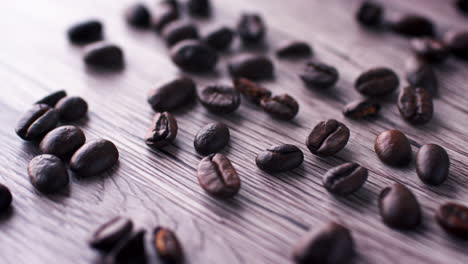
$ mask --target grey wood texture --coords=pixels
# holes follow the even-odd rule
[[[353,87],[354,80],[363,71],[374,66],[388,66],[395,70],[403,80],[404,62],[411,54],[407,40],[396,35],[372,32],[362,29],[354,20],[355,1],[337,0],[256,0],[214,1],[214,16],[210,20],[198,20],[202,33],[218,25],[234,25],[241,11],[259,11],[269,26],[266,52],[275,60],[276,79],[264,84],[276,93],[289,93],[300,101],[300,112],[292,122],[274,120],[254,106],[244,101],[236,113],[224,116],[211,115],[198,103],[175,113],[180,129],[175,144],[161,151],[150,150],[142,140],[154,113],[146,102],[146,92],[162,81],[178,76],[181,72],[169,61],[165,44],[151,32],[136,31],[125,25],[121,11],[132,1],[90,0],[86,1],[58,0],[28,1],[2,1],[0,14],[2,42],[0,52],[0,181],[8,186],[14,194],[13,211],[0,219],[0,263],[99,263],[100,256],[87,246],[87,239],[97,226],[117,215],[132,217],[138,227],[151,229],[157,225],[167,226],[177,233],[184,247],[187,263],[291,263],[291,246],[307,231],[331,220],[340,221],[351,229],[358,254],[353,263],[468,263],[468,242],[449,237],[434,221],[433,214],[440,204],[446,201],[468,202],[468,136],[467,63],[451,59],[437,70],[440,82],[440,96],[435,99],[435,116],[429,124],[416,127],[402,121],[395,104],[395,97],[385,103],[379,118],[372,122],[347,120],[342,116],[341,109],[349,101],[360,97]],[[121,156],[119,165],[101,177],[85,180],[72,177],[69,195],[46,197],[33,190],[27,176],[27,163],[40,152],[34,144],[25,142],[15,135],[14,127],[19,115],[38,99],[57,89],[66,89],[69,94],[81,96],[88,101],[90,111],[86,119],[75,123],[84,129],[88,139],[108,138],[118,146]],[[243,181],[241,191],[233,200],[225,201],[212,198],[201,189],[196,178],[196,167],[201,157],[193,149],[193,138],[199,128],[212,121],[223,121],[231,128],[232,141],[224,152],[233,163]],[[451,160],[449,179],[441,187],[428,187],[418,179],[413,163],[405,169],[387,167],[378,160],[373,150],[375,136],[386,129],[401,129],[411,140],[414,153],[424,143],[438,143],[447,150]],[[76,21],[94,17],[104,21],[106,40],[123,46],[127,62],[126,69],[120,73],[102,74],[86,70],[81,59],[83,50],[68,43],[63,32]],[[313,44],[315,57],[337,67],[341,77],[336,87],[321,93],[306,89],[296,75],[303,61],[278,61],[272,53],[283,40],[300,39]],[[415,231],[402,232],[390,229],[381,222],[376,204],[380,190],[396,181],[403,183],[415,193],[423,208],[424,224]],[[324,159],[313,156],[304,145],[305,138],[316,123],[329,118],[340,120],[350,128],[351,136],[346,148],[334,157]],[[358,162],[370,170],[369,178],[362,190],[347,198],[333,197],[322,186],[322,176],[328,169],[346,161]],[[428,0],[397,0],[383,3],[392,11],[416,12],[429,16],[443,29],[467,29],[468,18],[457,13],[450,1]],[[301,167],[288,173],[269,175],[259,170],[254,163],[255,155],[267,147],[282,143],[296,144],[304,151],[305,161]],[[233,53],[245,52],[237,42],[231,52],[223,55],[216,73],[194,76],[200,86],[214,82],[229,83],[225,62]],[[152,262],[158,263],[147,241]]]

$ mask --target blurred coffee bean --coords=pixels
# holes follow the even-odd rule
[[[172,61],[180,68],[183,70],[193,72],[205,72],[210,71],[214,69],[218,61],[218,55],[215,50],[204,44],[198,41],[194,40],[185,40],[178,43],[172,47],[170,52]]]
[[[375,151],[380,160],[389,165],[394,166],[404,166],[408,164],[411,160],[412,151],[410,143],[407,137],[401,132],[397,130],[389,130],[379,134],[376,138],[374,146]]]
[[[245,78],[237,78],[233,80],[234,87],[251,102],[258,105],[260,104],[261,99],[265,98],[269,98],[272,94],[271,91],[258,84],[251,81]]]
[[[145,230],[140,230],[133,234],[130,238],[125,240],[120,243],[112,250],[110,254],[105,257],[104,264],[145,264],[149,262],[146,256],[145,245],[145,240],[144,238],[145,234]]]
[[[199,100],[204,107],[211,112],[216,113],[223,114],[230,113],[236,110],[240,105],[241,99],[239,91],[230,86],[222,85],[211,85],[203,88],[198,92],[198,96]]]
[[[301,41],[288,41],[283,44],[277,49],[276,54],[279,58],[305,58],[310,56],[313,54],[312,49],[308,43]]]
[[[243,54],[235,57],[229,62],[228,69],[232,77],[237,78],[242,77],[254,80],[270,79],[273,75],[274,67],[272,61],[268,57],[261,55],[247,54]]]
[[[109,169],[116,164],[119,158],[119,154],[118,150],[114,144],[110,141],[103,139],[99,139],[90,141],[77,150],[71,158],[70,163],[70,169],[82,177],[91,176],[101,173]]]
[[[411,86],[421,87],[427,90],[433,96],[437,96],[438,92],[438,80],[435,71],[431,65],[421,60],[417,59],[410,59],[406,64],[406,78],[409,84],[413,85]]]
[[[425,88],[409,86],[402,89],[398,98],[397,106],[401,115],[404,119],[412,124],[424,124],[428,122],[432,119],[433,111],[433,107],[432,96]]]
[[[177,20],[179,17],[180,12],[176,1],[160,1],[157,5],[152,15],[152,19],[151,23],[153,28],[155,32],[159,33],[163,30],[166,25],[173,21]]]
[[[447,178],[449,174],[449,168],[450,164],[449,157],[446,151],[441,146],[434,144],[424,144],[418,151],[416,155],[416,169],[418,177],[425,183],[431,185],[439,185],[443,183]]]
[[[343,111],[344,116],[354,119],[358,119],[373,118],[377,116],[380,110],[380,104],[367,100],[358,100],[350,103],[346,105]]]
[[[266,27],[263,20],[259,14],[249,13],[245,13],[241,15],[239,22],[238,20],[237,29],[238,33],[241,39],[244,44],[255,44],[263,41],[266,31]]]
[[[205,17],[210,16],[211,12],[211,7],[210,0],[189,0],[187,4],[188,10],[191,15],[196,16]]]
[[[468,207],[464,205],[452,202],[447,202],[439,207],[436,213],[436,219],[440,226],[447,232],[460,238],[468,239]]]
[[[154,111],[159,112],[170,111],[182,107],[195,98],[196,92],[196,85],[194,81],[190,78],[186,77],[180,77],[171,81],[160,84],[155,88],[151,89],[148,93],[148,97],[147,101],[150,104]]]
[[[231,163],[223,154],[217,153],[204,158],[200,161],[197,172],[197,176],[200,186],[209,194],[219,198],[230,198],[234,196],[239,192],[241,185],[240,179]]]
[[[444,40],[450,51],[454,56],[461,59],[468,60],[468,31],[463,31],[461,32],[451,32],[447,33]]]
[[[205,37],[203,41],[209,46],[214,49],[219,50],[226,50],[230,47],[235,35],[234,31],[227,27],[222,27],[208,33]]]
[[[162,113],[156,113],[154,117],[151,125],[146,135],[145,139],[145,143],[149,146],[155,148],[162,148],[168,145],[173,142],[177,134],[178,128],[177,122],[173,115],[168,112],[164,112]]]
[[[384,12],[384,11],[383,7],[379,4],[375,2],[371,1],[366,1],[362,2],[356,14],[356,18],[359,23],[364,26],[373,27],[377,27],[381,25],[382,20]]]
[[[197,40],[199,37],[198,29],[195,25],[189,22],[181,20],[176,20],[166,25],[162,31],[162,35],[166,42],[168,46],[172,46],[183,40],[193,39]]]
[[[345,147],[347,143],[350,136],[350,132],[347,126],[338,121],[333,119],[328,120],[319,122],[313,129],[307,138],[306,144],[309,149],[313,154],[318,156],[325,157],[333,155],[337,153]]]
[[[133,227],[133,223],[130,219],[121,217],[116,217],[105,223],[98,228],[92,235],[89,241],[90,246],[96,249],[101,250],[105,252],[109,252],[125,239],[131,234]]]
[[[348,162],[341,165],[334,167],[327,171],[323,178],[323,184],[326,189],[330,192],[334,194],[341,195],[345,196],[351,194],[361,188],[366,181],[368,176],[368,170],[356,163]]]
[[[152,243],[158,255],[164,262],[169,263],[179,263],[184,259],[183,251],[182,247],[177,237],[174,232],[167,228],[161,227],[160,226],[155,228],[152,239]]]
[[[29,178],[33,186],[38,190],[43,193],[48,194],[59,192],[65,190],[69,183],[69,179],[67,170],[64,163],[57,157],[49,154],[44,154],[34,157],[29,163],[28,168],[28,172]]]
[[[64,97],[56,104],[55,108],[59,115],[60,120],[64,122],[70,122],[75,121],[85,116],[88,110],[88,105],[86,101],[80,97]]]
[[[435,30],[433,23],[427,18],[419,15],[413,14],[404,14],[406,15],[401,15],[392,21],[390,21],[390,26],[393,31],[404,36],[413,36],[417,37],[422,36],[434,36]]]
[[[151,14],[149,10],[144,3],[137,3],[128,7],[126,11],[125,12],[125,18],[128,24],[134,27],[139,28],[149,28],[151,24]]]
[[[283,144],[281,145],[273,146],[262,152],[257,155],[256,160],[256,165],[262,170],[269,173],[275,173],[288,171],[296,168],[302,164],[304,157],[303,152],[297,147],[293,145],[289,144]]]
[[[357,78],[355,82],[355,87],[360,93],[364,95],[373,97],[380,96],[384,96],[389,94],[393,92],[399,85],[399,79],[395,72],[390,69],[382,67],[377,67],[366,71]]]
[[[297,114],[299,110],[299,105],[294,98],[287,94],[280,95],[269,97],[263,97],[260,101],[260,105],[264,111],[268,113],[271,116],[278,119],[286,120],[290,120],[294,118]]]
[[[71,157],[75,152],[78,149],[85,143],[86,139],[85,135],[81,129],[75,126],[61,126],[50,131],[41,141],[40,146],[41,151],[45,154],[51,154],[65,160]]]
[[[86,49],[84,57],[84,61],[86,65],[100,69],[119,69],[123,68],[124,64],[124,55],[122,49],[116,45],[103,42],[104,43],[97,43],[89,46]]]
[[[11,205],[13,198],[11,193],[8,187],[0,183],[0,216],[8,210]]]
[[[420,59],[430,63],[442,63],[447,59],[449,55],[449,51],[443,42],[433,38],[423,37],[425,38],[416,38],[410,41],[412,49]]]
[[[203,155],[207,155],[209,154],[218,152],[224,148],[228,144],[230,139],[230,135],[229,128],[223,123],[216,122],[218,123],[211,123],[206,125],[199,130],[196,135],[194,141],[194,146],[197,152]]]
[[[102,40],[103,36],[103,26],[100,21],[94,20],[88,20],[74,25],[69,29],[67,33],[69,41],[74,44],[80,45],[87,44],[101,40]]]
[[[308,61],[305,65],[302,71],[299,75],[303,81],[308,87],[315,88],[325,89],[334,86],[337,81],[339,77],[338,71],[332,66],[319,62]]]
[[[22,115],[16,125],[15,130],[18,136],[25,140],[36,140],[40,139],[47,133],[51,130],[55,128],[59,120],[58,114],[56,110],[44,104],[35,104],[26,112]]]
[[[66,91],[62,90],[59,90],[48,95],[43,98],[35,103],[36,104],[44,104],[50,106],[50,107],[54,107],[59,100],[67,96],[67,95]]]
[[[384,188],[379,195],[379,209],[382,220],[387,225],[394,228],[405,229],[414,228],[420,224],[422,216],[421,208],[414,194],[405,186],[399,183],[396,183],[391,186]]]

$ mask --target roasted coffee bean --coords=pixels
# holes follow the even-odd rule
[[[51,107],[54,107],[59,100],[67,96],[67,95],[66,91],[62,90],[59,90],[48,95],[35,103],[36,104],[43,104],[47,105]]]
[[[450,51],[452,55],[456,56],[456,57],[461,59],[468,60],[468,31],[463,31],[465,32],[450,32],[445,36],[445,40],[444,40]]]
[[[127,240],[125,240],[118,244],[112,251],[105,259],[104,263],[107,264],[146,264],[148,261],[146,256],[145,245],[145,239],[144,241],[145,231],[141,230],[134,234]]]
[[[389,165],[396,166],[403,166],[408,164],[411,160],[411,146],[409,141],[407,137],[401,132],[397,130],[389,130],[382,133],[376,137],[374,147],[376,153],[380,160]]]
[[[310,61],[306,63],[302,71],[299,75],[300,77],[307,86],[313,88],[318,88],[323,89],[328,88],[335,85],[339,77],[338,71],[332,66],[323,63]]]
[[[56,110],[44,104],[36,104],[26,112],[22,115],[17,124],[15,130],[18,136],[25,140],[35,140],[40,139],[47,133],[51,130],[55,128],[57,124],[59,119],[58,114]]]
[[[434,144],[424,144],[418,151],[416,157],[416,169],[418,177],[426,184],[435,185],[440,185],[445,181],[448,176],[450,163],[448,154],[441,146]]]
[[[399,183],[396,183],[391,186],[384,188],[379,195],[379,209],[382,220],[387,225],[395,228],[406,229],[413,228],[419,225],[422,217],[421,208],[414,194],[405,186]]]
[[[455,4],[456,4],[456,6],[461,12],[468,13],[468,1],[466,0],[457,0]]]
[[[213,154],[202,159],[198,165],[197,176],[200,186],[211,195],[221,198],[230,198],[234,196],[239,192],[241,184],[240,179],[235,169],[229,160],[223,154],[217,153],[218,154]]]
[[[49,154],[44,154],[35,157],[29,162],[28,169],[28,174],[31,182],[34,187],[41,192],[46,194],[55,193],[63,190],[67,187],[69,183],[69,179],[67,170],[64,163],[57,157]]]
[[[272,61],[267,57],[260,55],[247,54],[243,54],[233,58],[230,62],[228,66],[228,70],[233,78],[237,78],[242,77],[254,80],[269,79],[273,76],[274,68]]]
[[[85,135],[81,129],[75,126],[63,126],[56,128],[45,135],[40,144],[40,148],[43,153],[47,154],[51,154],[60,158],[63,160],[70,158],[75,152],[78,149],[85,143],[86,139]]]
[[[124,65],[124,55],[122,50],[119,46],[112,44],[107,43],[97,43],[90,46],[86,48],[84,59],[85,64],[92,67],[103,69],[121,69]]]
[[[158,255],[164,262],[171,263],[178,263],[182,261],[184,256],[182,247],[174,232],[169,229],[162,227],[156,227],[153,233],[153,245]]]
[[[350,262],[355,254],[354,242],[350,230],[342,225],[334,222],[330,222],[319,228],[315,228],[307,233],[293,248],[293,258],[295,263],[302,264],[318,263],[325,264],[331,264],[350,263]]]
[[[330,192],[334,194],[346,196],[358,190],[366,182],[368,175],[368,170],[356,163],[348,162],[330,169],[326,173],[323,178],[323,184],[326,189]]]
[[[241,99],[239,91],[230,86],[220,85],[213,85],[205,87],[198,92],[198,96],[199,100],[203,106],[211,112],[216,113],[230,113],[236,110],[240,105]]]
[[[11,205],[13,198],[11,193],[8,187],[2,184],[0,184],[0,216],[5,212],[6,212]]]
[[[186,77],[180,77],[168,82],[164,82],[148,92],[148,98],[147,100],[155,112],[171,111],[185,105],[189,102],[195,98],[196,90],[196,85],[194,81],[190,78]]]
[[[273,146],[262,152],[257,155],[256,160],[256,164],[260,169],[269,173],[285,172],[296,168],[302,164],[304,157],[303,152],[299,148],[294,145],[288,144],[283,144],[281,145]]]
[[[205,43],[212,48],[218,50],[225,50],[229,48],[230,47],[235,35],[233,30],[227,27],[222,27],[220,28],[215,30],[207,34],[205,38],[204,39],[204,43]]]
[[[178,19],[180,14],[178,6],[176,1],[161,1],[157,6],[154,11],[155,11],[152,16],[152,26],[155,32],[159,33],[163,30],[165,26],[174,21]]]
[[[114,144],[110,141],[103,139],[96,140],[90,141],[77,150],[70,160],[70,169],[80,176],[92,176],[103,172],[107,170],[117,163],[119,158],[119,154],[118,150]]]
[[[206,155],[217,152],[224,148],[228,143],[230,139],[230,135],[229,128],[223,123],[211,123],[206,125],[199,130],[195,137],[194,142],[194,146],[197,152],[203,155]]]
[[[369,96],[383,96],[392,93],[399,85],[399,79],[397,75],[390,69],[382,67],[376,67],[378,68],[373,68],[363,73],[356,79],[355,84],[355,88],[362,94]]]
[[[189,0],[187,4],[189,13],[194,16],[198,16],[205,17],[209,16],[211,13],[211,7],[210,0]]]
[[[449,233],[462,238],[468,239],[468,207],[464,205],[451,202],[448,202],[439,207],[438,211],[436,213],[436,219],[439,224],[443,229]]]
[[[265,97],[261,99],[260,104],[263,110],[273,117],[279,119],[286,120],[290,120],[294,118],[297,114],[299,110],[299,105],[294,98],[287,94],[284,94],[271,97]]]
[[[425,88],[409,86],[402,89],[398,98],[398,108],[401,115],[404,119],[413,124],[424,124],[428,122],[432,119],[433,111],[433,107],[432,96]]]
[[[59,115],[60,120],[64,122],[68,122],[75,121],[85,116],[88,110],[88,105],[85,100],[80,97],[64,97],[56,104],[55,108]]]
[[[441,63],[445,61],[449,56],[449,52],[444,43],[438,40],[431,38],[426,37],[424,38],[417,38],[412,40],[411,43],[412,50],[415,52],[418,57],[430,63]]]
[[[263,20],[259,14],[253,14],[247,13],[242,15],[237,25],[237,30],[240,37],[244,44],[255,44],[263,41],[266,31],[266,27]]]
[[[133,223],[130,219],[121,217],[116,217],[105,223],[98,228],[92,235],[89,241],[90,246],[97,249],[107,252],[111,251],[116,245],[122,241],[131,234],[133,227]]]
[[[166,42],[168,46],[172,46],[183,40],[194,39],[198,39],[199,35],[197,27],[193,24],[189,22],[180,20],[177,20],[172,22],[165,26],[162,32],[162,35]]]
[[[90,21],[85,21],[78,24],[73,25],[67,32],[69,41],[74,44],[80,44],[78,45],[86,44],[97,41],[101,40],[103,37],[103,27],[100,21],[94,20],[88,20]]]
[[[140,3],[136,3],[128,7],[125,13],[125,18],[128,24],[137,28],[149,28],[151,24],[151,14],[148,8],[144,4]]]
[[[234,87],[251,102],[258,105],[260,104],[261,99],[265,98],[269,98],[272,94],[271,91],[256,83],[244,78],[238,78],[233,80]]]
[[[380,104],[367,100],[358,100],[350,103],[346,105],[343,111],[344,116],[355,119],[372,118],[376,117],[378,114],[380,110]]]
[[[168,112],[161,113],[156,113],[154,117],[151,125],[146,135],[145,142],[148,146],[155,148],[161,148],[166,146],[173,142],[177,134],[178,128],[177,122],[173,115]]]
[[[300,58],[308,57],[312,55],[312,49],[308,43],[301,41],[289,41],[287,42],[286,42],[276,51],[276,55],[281,58],[293,58],[302,57]]]
[[[333,155],[337,153],[345,147],[347,143],[350,136],[350,132],[347,126],[338,121],[333,119],[330,119],[326,121],[322,121],[315,126],[307,138],[306,144],[309,149],[313,154],[318,156],[325,157]]]
[[[372,27],[376,27],[381,25],[382,20],[384,12],[384,11],[383,7],[379,4],[375,2],[368,1],[364,1],[360,6],[357,12],[356,17],[357,21],[361,24],[365,26]]]
[[[214,69],[218,61],[218,57],[217,53],[213,49],[206,45],[198,41],[194,40],[185,40],[176,44],[171,50],[171,59],[177,66],[183,70],[193,72],[205,72],[210,71]]]
[[[410,59],[406,65],[406,78],[409,83],[413,86],[421,87],[425,89],[429,92],[435,97],[438,93],[438,82],[436,74],[431,65],[421,60],[415,59]]]
[[[422,36],[430,36],[434,35],[435,30],[432,22],[427,18],[419,15],[411,14],[405,14],[407,15],[402,15],[398,17],[393,21],[390,22],[390,26],[393,31],[404,36],[413,36],[417,37]]]

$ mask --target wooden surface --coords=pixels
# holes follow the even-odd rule
[[[410,55],[407,40],[395,35],[367,32],[354,22],[354,1],[336,0],[289,0],[258,0],[214,1],[215,15],[211,20],[199,21],[202,32],[218,25],[233,25],[241,11],[257,11],[262,13],[268,25],[268,55],[285,39],[301,39],[312,43],[316,58],[336,66],[341,74],[337,87],[322,93],[307,90],[296,76],[302,62],[275,61],[276,80],[264,84],[277,93],[290,93],[300,101],[300,112],[293,122],[275,121],[246,101],[234,115],[214,116],[197,104],[175,113],[180,129],[175,144],[162,151],[149,150],[142,139],[154,113],[146,102],[146,92],[159,82],[181,74],[168,59],[166,46],[153,33],[132,30],[121,20],[125,1],[22,0],[4,2],[0,12],[2,42],[0,52],[0,150],[0,181],[12,190],[14,196],[13,211],[0,219],[0,263],[99,263],[99,255],[87,246],[86,239],[98,225],[117,215],[131,216],[138,227],[152,228],[159,224],[174,229],[183,243],[188,263],[290,263],[291,247],[306,231],[330,220],[341,221],[352,230],[358,253],[354,263],[468,263],[467,242],[455,239],[443,232],[433,219],[434,210],[446,200],[468,203],[468,135],[467,64],[453,59],[438,69],[441,96],[435,100],[435,116],[429,124],[419,127],[410,126],[400,118],[393,98],[384,105],[379,118],[373,122],[360,122],[344,119],[340,111],[347,102],[360,97],[353,87],[354,78],[365,69],[375,66],[389,66],[403,76],[405,59]],[[14,134],[14,126],[20,114],[39,98],[57,89],[66,89],[70,95],[80,95],[88,101],[90,108],[88,118],[77,123],[84,129],[88,139],[104,137],[115,142],[122,154],[119,165],[103,177],[86,180],[72,179],[69,196],[46,197],[36,192],[28,180],[26,168],[29,160],[40,153],[35,145],[23,141]],[[192,143],[197,130],[205,124],[216,120],[225,122],[231,129],[232,142],[224,152],[232,161],[242,180],[242,189],[235,199],[228,201],[217,200],[207,195],[199,186],[194,172],[201,157],[195,153]],[[380,132],[393,128],[403,130],[411,140],[414,153],[424,143],[438,143],[447,150],[451,160],[449,179],[441,187],[428,187],[417,178],[414,165],[400,169],[391,168],[379,162],[373,150],[374,137]],[[85,69],[81,59],[82,49],[69,45],[64,34],[69,25],[90,17],[100,18],[105,24],[106,39],[122,46],[125,51],[127,66],[123,72],[114,74],[98,74]],[[404,183],[415,193],[423,208],[425,222],[417,231],[404,232],[392,230],[381,222],[377,206],[379,190],[395,181]],[[334,157],[323,159],[313,156],[304,145],[306,136],[318,121],[334,117],[349,126],[352,135],[346,148]],[[321,177],[326,170],[345,161],[358,162],[370,170],[369,178],[363,189],[348,198],[333,197],[322,187]],[[431,0],[384,1],[391,11],[411,11],[429,16],[444,30],[451,28],[466,29],[468,19],[455,11],[449,1]],[[255,155],[272,144],[289,143],[298,145],[305,153],[304,165],[291,172],[272,176],[260,171],[254,164]],[[225,63],[230,54],[224,54],[216,73],[195,77],[200,85],[215,82],[228,82]],[[233,50],[240,50],[237,42]]]

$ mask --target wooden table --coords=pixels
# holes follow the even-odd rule
[[[151,229],[159,224],[175,230],[184,246],[188,263],[291,263],[291,246],[309,229],[331,220],[341,221],[351,229],[357,246],[356,263],[468,263],[467,242],[450,237],[434,222],[433,213],[445,201],[468,202],[468,136],[467,63],[452,59],[437,70],[440,82],[440,97],[435,99],[435,116],[429,124],[417,128],[402,121],[393,99],[384,104],[379,118],[373,122],[345,120],[340,111],[348,101],[361,97],[353,88],[354,79],[363,71],[374,66],[389,66],[403,78],[405,60],[411,55],[407,40],[394,34],[370,32],[360,27],[354,20],[355,1],[323,0],[258,0],[214,1],[215,14],[212,19],[198,22],[202,32],[219,25],[233,25],[241,11],[257,11],[262,13],[269,27],[266,51],[271,55],[282,40],[301,39],[312,43],[316,58],[338,67],[341,77],[336,87],[325,92],[307,90],[296,75],[303,62],[275,61],[276,77],[274,81],[263,83],[277,93],[289,93],[300,101],[300,113],[291,123],[274,120],[245,101],[235,114],[223,116],[211,115],[199,104],[175,113],[180,129],[175,144],[161,151],[150,150],[142,140],[154,113],[146,102],[146,92],[160,82],[177,76],[181,72],[169,61],[164,43],[151,32],[136,31],[126,26],[121,15],[126,3],[122,1],[25,0],[4,2],[1,9],[2,41],[0,52],[0,77],[2,89],[0,100],[0,181],[8,186],[14,194],[13,211],[0,219],[0,263],[99,263],[99,255],[88,247],[86,239],[98,225],[117,215],[130,216],[138,227]],[[88,139],[108,138],[118,146],[121,156],[119,165],[101,177],[86,180],[72,179],[70,195],[47,197],[34,190],[28,179],[26,168],[30,159],[39,154],[37,146],[22,140],[14,134],[14,126],[20,114],[41,97],[57,89],[66,89],[70,95],[80,95],[88,101],[90,109],[87,119],[75,123],[85,130]],[[198,184],[195,170],[201,157],[193,150],[193,138],[200,126],[213,121],[223,121],[231,128],[231,145],[223,152],[231,159],[242,180],[242,188],[237,197],[229,201],[217,200],[206,194]],[[441,187],[428,187],[418,179],[413,162],[408,168],[397,169],[381,164],[372,149],[375,136],[386,129],[403,130],[411,140],[414,153],[424,143],[438,143],[447,150],[451,160],[450,177]],[[105,39],[123,46],[128,67],[121,73],[99,74],[85,69],[82,60],[82,49],[69,45],[64,33],[71,24],[94,16],[105,23]],[[404,183],[415,193],[423,208],[424,222],[418,230],[405,232],[390,229],[381,222],[376,200],[381,189],[395,181]],[[324,159],[313,156],[304,145],[305,138],[316,123],[331,117],[343,122],[351,129],[351,138],[345,149],[333,157]],[[369,178],[363,189],[348,198],[338,198],[331,195],[322,187],[322,176],[328,169],[346,161],[358,162],[370,170]],[[443,29],[467,29],[468,18],[459,14],[448,1],[432,0],[385,1],[389,10],[421,13],[431,18]],[[255,155],[272,144],[289,143],[298,145],[305,153],[304,165],[290,172],[273,176],[260,171],[254,164]],[[195,76],[199,86],[214,82],[229,83],[225,60],[241,48],[237,41],[232,53],[224,54],[215,74]],[[153,251],[147,250],[157,264]]]

